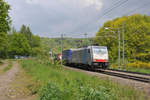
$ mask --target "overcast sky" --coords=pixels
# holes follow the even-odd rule
[[[98,30],[103,24],[105,22],[114,18],[123,16],[124,15],[131,11],[132,13],[129,13],[129,15],[133,13],[137,13],[145,14],[150,15],[150,5],[147,4],[150,3],[150,1],[148,0],[5,0],[11,5],[11,9],[10,14],[12,18],[13,24],[17,30],[21,27],[22,24],[29,26],[34,34],[44,37],[60,37],[60,34],[65,34],[73,36],[79,35],[84,33],[88,33],[89,36],[94,36],[95,34]],[[111,11],[110,12],[111,7],[114,7],[119,5],[122,4],[121,6],[117,7]],[[141,8],[133,12],[132,11],[133,10],[137,8]],[[121,1],[120,4],[116,2]],[[124,4],[122,3],[125,2]]]

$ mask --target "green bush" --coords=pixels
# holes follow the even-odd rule
[[[129,68],[139,68],[143,69],[141,68],[150,69],[150,63],[147,63],[138,61],[138,62],[131,63],[127,64],[126,68],[127,66],[129,70]]]
[[[50,83],[46,85],[42,90],[40,95],[40,99],[38,100],[61,100],[61,96],[62,94],[60,90],[57,86],[58,85]]]
[[[78,91],[73,91],[73,89],[68,87],[66,83],[66,87],[62,87],[65,89],[61,89],[56,83],[49,82],[51,83],[49,83],[44,87],[42,89],[39,100],[110,100],[110,95],[107,93],[110,91],[106,91],[108,90],[104,87],[100,87],[97,89],[96,89],[89,87],[79,86],[75,87],[77,88],[76,90]]]
[[[140,53],[142,54],[138,54],[136,57],[137,60],[145,62],[149,62],[150,60],[150,53]]]

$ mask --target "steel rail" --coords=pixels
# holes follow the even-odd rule
[[[113,72],[114,71],[109,69],[110,70],[105,70],[99,69],[101,70],[93,70],[93,73],[94,72],[104,74],[106,75],[120,77],[121,78],[133,80],[146,83],[150,83],[150,78],[147,78],[134,75],[127,75],[128,72],[122,71],[119,70],[118,72],[125,72],[123,73],[117,73],[117,72],[115,69],[116,72]],[[84,68],[80,67],[67,66],[65,67],[70,67],[74,68],[88,71],[92,71],[92,70],[88,70]],[[108,71],[112,71],[112,72],[110,72]],[[135,74],[134,72],[133,74]],[[130,72],[129,71],[129,73],[130,73]],[[137,75],[138,75],[138,74],[137,73]],[[140,74],[139,73],[139,75],[140,75]]]
[[[104,74],[108,75],[115,76],[127,79],[129,79],[142,82],[146,83],[150,83],[150,78],[146,78],[133,75],[129,75],[121,73],[111,72],[105,71],[105,70],[101,72],[98,72]]]
[[[127,73],[136,74],[148,76],[150,76],[150,74],[137,72],[129,71],[120,70],[116,69],[106,69],[112,71],[123,72]]]

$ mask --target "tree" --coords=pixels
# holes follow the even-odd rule
[[[23,24],[20,30],[20,33],[24,34],[29,42],[30,42],[33,34],[32,33],[29,27],[27,27],[24,25]]]
[[[38,36],[34,36],[30,29],[31,28],[24,25],[23,24],[20,30],[20,33],[25,35],[25,36],[29,43],[31,47],[32,48],[41,46],[40,45],[40,37]]]
[[[7,3],[2,0],[0,0],[0,32],[4,32],[7,33],[7,32],[10,28],[10,24],[11,22],[9,14],[10,7]]]
[[[9,43],[10,41],[9,54],[13,57],[14,55],[29,56],[30,55],[31,49],[27,39],[26,38],[24,34],[14,33],[10,36]]]
[[[10,27],[11,19],[10,21],[9,13],[10,7],[7,3],[2,0],[0,0],[0,58],[5,58],[7,55],[7,48],[8,42],[7,39],[8,41],[7,35],[8,30],[9,32]]]
[[[20,30],[20,33],[24,34],[29,42],[30,40],[31,42],[31,38],[33,34],[32,33],[29,27],[27,27],[24,25],[23,24]]]
[[[30,44],[31,46],[31,48],[38,47],[40,47],[40,41],[41,43],[40,38],[39,36],[32,36]]]
[[[6,58],[7,56],[7,52],[8,42],[8,38],[6,33],[2,32],[0,32],[0,58]]]
[[[26,26],[23,24],[21,27],[20,31],[18,32],[24,34],[25,36],[26,32]]]
[[[145,57],[146,57],[150,56],[146,54],[150,54],[146,52],[149,50],[150,50],[150,42],[149,44],[150,38],[149,39],[150,35],[150,16],[143,15],[137,14],[135,14],[131,16],[126,16],[109,21],[105,23],[104,23],[103,27],[101,27],[94,40],[94,42],[99,44],[100,45],[104,45],[108,47],[110,58],[111,61],[117,60],[118,52],[118,42],[117,35],[118,37],[117,30],[115,33],[109,32],[115,30],[111,30],[107,32],[105,32],[104,27],[119,28],[120,28],[121,34],[121,38],[122,36],[122,23],[124,20],[126,24],[125,25],[125,57],[130,60],[132,59],[136,59],[140,55],[145,55]],[[110,34],[108,35],[113,35],[117,38],[107,37],[108,33]],[[107,36],[103,38],[98,37],[101,36]],[[122,42],[121,44],[121,54],[122,52]],[[142,58],[145,59],[147,58]]]

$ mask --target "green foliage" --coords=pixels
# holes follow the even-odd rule
[[[150,63],[146,63],[138,61],[139,62],[135,62],[127,64],[126,68],[127,67],[129,68],[127,69],[132,68],[138,68],[141,69],[139,68],[143,69],[141,68],[149,69],[150,71]],[[131,68],[131,66],[132,66],[132,67]],[[150,73],[150,72],[149,71],[149,73]]]
[[[6,58],[7,57],[7,53],[8,43],[8,38],[6,33],[2,32],[0,32],[0,58]]]
[[[40,37],[38,36],[34,36],[31,31],[29,27],[27,27],[24,25],[23,24],[19,32],[17,32],[13,26],[12,30],[9,32],[8,36],[7,34],[10,29],[10,25],[11,21],[9,15],[10,6],[3,0],[0,0],[0,58],[13,57],[15,55],[29,56],[30,55],[37,55],[38,53],[36,49],[35,51],[35,47],[37,49],[39,46],[40,48]]]
[[[76,87],[78,91],[77,90],[76,92],[78,92],[79,93],[73,93],[74,92],[76,91],[73,91],[75,90],[71,90],[72,88],[71,89],[68,87],[69,83],[68,85],[66,81],[63,88],[65,89],[63,90],[60,88],[58,87],[60,86],[55,83],[53,83],[49,82],[45,87],[43,87],[40,95],[40,99],[38,100],[108,100],[110,99],[110,95],[106,93],[109,92],[105,87],[99,87],[99,89],[96,89],[82,86],[82,87],[80,86]],[[65,80],[68,81],[70,80]]]
[[[24,34],[14,33],[10,35],[9,43],[10,41],[9,50],[9,54],[13,56],[15,55],[28,56],[30,53],[31,49],[27,39],[26,38]]]
[[[148,63],[137,61],[133,61],[135,62],[128,62],[126,65],[125,70],[128,71],[134,72],[143,73],[150,74],[150,63]],[[118,69],[118,65],[116,64],[111,64],[110,68],[113,69]],[[121,69],[123,70],[122,67]]]
[[[11,22],[10,19],[10,18],[8,14],[10,9],[10,7],[4,0],[0,0],[0,58],[6,58],[7,56],[7,49],[6,49],[8,45],[7,39],[8,39],[7,37],[7,33],[10,28],[9,26]]]
[[[144,62],[149,62],[150,58],[150,52],[148,53],[141,53],[137,55],[136,54],[136,59]]]
[[[139,14],[134,14],[136,15],[129,16],[125,16],[121,18],[117,18],[111,21],[106,22],[102,28],[101,27],[98,33],[97,33],[94,41],[100,45],[105,45],[108,47],[109,51],[110,60],[113,61],[117,60],[118,52],[118,35],[117,30],[111,30],[111,29],[108,31],[103,28],[105,27],[116,28],[120,28],[121,34],[121,38],[122,36],[122,22],[125,21],[125,58],[130,59],[136,59],[144,61],[150,61],[149,57],[148,50],[150,50],[150,42],[149,44],[150,36],[150,17],[145,15],[143,16]],[[122,52],[122,43],[121,44],[121,54]],[[108,36],[110,35],[114,36],[113,38]],[[101,38],[98,36],[106,36],[102,38]],[[138,58],[141,57],[145,57],[141,59]],[[115,31],[115,33],[113,32],[110,31]],[[122,41],[122,37],[121,40]]]
[[[35,56],[39,55],[42,51],[43,52],[44,51],[40,49],[42,49],[41,44],[41,40],[39,36],[37,36],[33,35],[33,34],[30,29],[30,28],[24,25],[23,24],[19,32],[19,33],[24,34],[26,38],[27,39],[31,49],[30,55]]]
[[[32,48],[36,47],[40,47],[41,45],[41,41],[39,36],[33,36],[32,34],[31,41],[30,43]]]
[[[24,25],[22,25],[19,33],[26,34],[26,26]]]
[[[35,59],[31,59],[27,60],[23,60],[20,62],[22,66],[26,71],[29,75],[31,75],[36,82],[41,84],[40,87],[37,87],[39,95],[39,100],[143,100],[144,98],[142,93],[138,91],[136,91],[130,88],[120,86],[117,84],[109,80],[103,80],[96,77],[87,75],[80,72],[76,72],[71,70],[65,69],[67,68],[58,67],[54,65],[53,64],[49,65],[45,63],[41,63],[41,60]]]
[[[24,25],[23,24],[19,32],[19,33],[24,34],[27,39],[29,43],[31,48],[38,47],[40,46],[40,37],[38,36],[34,36],[29,27],[28,27]]]
[[[62,94],[58,87],[54,84],[51,83],[49,84],[42,89],[42,92],[41,96],[39,100],[61,100],[61,95],[59,94]]]
[[[14,27],[13,27],[9,33],[10,34],[3,33],[5,32],[0,32],[0,58],[5,58],[7,57],[11,58],[15,56],[15,55],[22,56],[36,56],[43,53],[44,51],[41,46],[41,44],[40,37],[38,36],[33,35],[31,31],[30,32],[30,28],[25,26],[26,25],[23,25],[20,32],[17,32]],[[21,32],[23,33],[20,33]]]
[[[77,48],[91,45],[92,43],[92,39],[88,38],[89,39],[81,38],[64,38],[63,41],[63,49],[66,50],[64,49]],[[61,38],[41,38],[41,42],[42,46],[46,51],[50,51],[50,50],[57,54],[58,53],[62,52],[61,51]]]
[[[34,47],[36,48],[32,48],[31,55],[32,56],[42,56],[45,52],[43,49],[39,47]],[[48,54],[47,53],[47,55],[48,55]]]
[[[7,33],[10,28],[10,26],[9,26],[11,22],[10,20],[9,13],[8,15],[10,8],[10,7],[4,0],[0,0],[0,32],[2,32]]]

